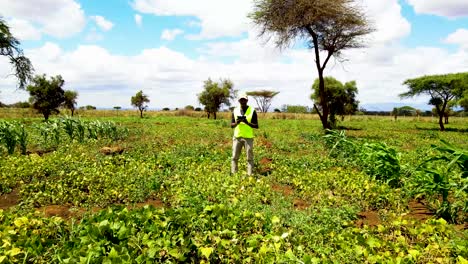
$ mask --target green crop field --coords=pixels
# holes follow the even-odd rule
[[[108,111],[103,114],[98,112],[79,118],[54,118],[46,124],[40,118],[22,113],[16,116],[4,114],[0,120],[0,263],[150,263],[157,262],[182,263],[468,263],[468,119],[452,117],[445,133],[440,131],[436,119],[407,117],[394,121],[392,117],[353,116],[340,123],[343,129],[325,133],[317,117],[286,115],[259,115],[260,128],[256,132],[254,147],[256,168],[253,176],[246,176],[245,152],[240,158],[240,174],[230,175],[232,132],[227,114],[214,121],[185,113],[149,114],[141,120],[135,113]]]

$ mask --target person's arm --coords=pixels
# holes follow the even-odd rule
[[[253,128],[254,128],[258,129],[259,128],[258,124],[257,115],[256,111],[254,110],[250,124],[249,122],[246,122],[246,124]]]
[[[231,120],[231,128],[235,128],[238,124],[239,123],[235,121],[234,113],[232,113]]]

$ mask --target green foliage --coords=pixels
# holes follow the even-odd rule
[[[455,147],[447,142],[442,140],[443,146],[432,146],[439,154],[427,159],[418,166],[413,173],[414,179],[409,183],[412,191],[417,197],[425,197],[430,203],[437,215],[453,223],[462,223],[468,219],[468,152]]]
[[[73,116],[76,108],[77,102],[78,93],[75,91],[66,90],[64,94],[64,99],[63,106],[71,111],[71,116]]]
[[[51,152],[26,155],[4,155],[0,160],[0,193],[19,193],[19,204],[0,212],[0,261],[7,263],[115,263],[123,262],[150,263],[376,263],[398,262],[404,263],[457,262],[468,258],[468,233],[441,219],[412,220],[407,207],[417,173],[405,174],[421,164],[421,156],[445,158],[431,161],[431,168],[440,167],[449,172],[450,191],[448,196],[454,210],[467,201],[462,174],[463,148],[468,146],[463,132],[440,133],[436,131],[415,129],[413,121],[394,122],[388,118],[375,120],[365,117],[350,121],[345,125],[356,129],[347,131],[331,131],[323,138],[321,126],[316,120],[263,120],[263,129],[255,140],[255,175],[250,177],[242,173],[229,175],[232,131],[226,127],[228,121],[222,120],[216,122],[194,118],[160,116],[157,123],[152,119],[137,121],[130,117],[93,120],[73,119],[73,140],[66,134],[63,119],[40,124],[35,120],[27,120],[24,125],[28,134],[30,151],[40,150],[43,144],[40,127],[57,126],[61,142]],[[129,136],[117,144],[126,149],[121,155],[103,156],[99,150],[113,141],[103,132],[113,133],[114,128],[129,128]],[[400,186],[388,185],[381,175],[394,168],[395,155],[400,165]],[[42,212],[54,208],[66,209],[67,221],[57,217],[45,217]],[[439,138],[452,142],[453,146],[439,146],[450,150],[431,149],[429,144],[438,142]],[[439,200],[437,195],[420,194],[428,205],[435,206]],[[362,214],[373,213],[378,219],[377,223],[367,223]],[[243,155],[238,165],[245,171],[246,162]],[[142,206],[157,201],[161,207]],[[54,144],[52,130],[48,136],[49,144]],[[79,138],[84,126],[85,138],[82,143]],[[459,210],[457,222],[463,221],[463,213]],[[433,128],[430,123],[421,123],[422,128]],[[451,167],[447,170],[445,166],[454,160]]]
[[[234,89],[234,84],[228,79],[221,79],[219,83],[213,82],[210,78],[204,82],[204,84],[202,93],[198,94],[198,99],[201,104],[205,106],[205,110],[208,114],[208,119],[210,116],[210,114],[213,114],[215,120],[216,118],[216,114],[221,106],[222,105],[230,106],[230,99],[233,98],[236,92]]]
[[[23,51],[20,47],[20,41],[14,37],[10,30],[10,28],[0,16],[0,55],[8,57],[9,61],[12,65],[15,70],[14,74],[18,80],[18,86],[20,89],[24,89],[27,83],[32,77],[34,70],[30,60],[23,55]]]
[[[439,116],[439,123],[441,131],[444,131],[445,129],[442,119],[450,102],[455,99],[461,99],[468,89],[468,73],[456,73],[452,74],[438,75],[425,76],[413,79],[406,80],[403,84],[408,86],[409,90],[406,92],[399,95],[403,98],[408,98],[420,95],[429,95],[430,97],[429,104],[434,105]]]
[[[59,113],[58,109],[63,103],[65,99],[65,93],[62,87],[64,85],[64,81],[60,75],[53,77],[48,81],[45,74],[35,76],[32,80],[32,84],[27,87],[27,89],[30,95],[30,100],[34,109],[38,110],[39,113],[42,113],[46,121],[52,113]]]
[[[307,106],[297,105],[283,105],[282,108],[282,112],[293,113],[307,113],[309,112],[309,108]]]
[[[356,98],[358,91],[355,81],[351,81],[344,84],[332,77],[324,77],[325,87],[324,91],[320,91],[320,80],[317,78],[312,86],[313,93],[311,94],[311,98],[315,103],[318,108],[323,111],[322,106],[326,104],[330,112],[329,121],[332,127],[336,127],[336,116],[339,115],[341,116],[353,114],[357,111],[359,103]]]
[[[131,97],[131,102],[132,106],[136,107],[140,112],[140,118],[143,118],[143,111],[145,111],[148,106],[145,104],[150,102],[150,101],[147,95],[143,94],[144,93],[140,90],[136,95]]]
[[[349,163],[358,166],[369,175],[390,185],[395,187],[401,185],[401,173],[400,156],[395,149],[388,146],[384,143],[357,142],[346,137],[345,131],[338,131],[328,130],[324,138],[329,149],[329,155],[344,158]]]

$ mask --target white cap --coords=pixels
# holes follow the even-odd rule
[[[241,94],[240,92],[239,99],[239,100],[243,98],[247,100],[248,100],[248,96],[246,92],[242,92]]]

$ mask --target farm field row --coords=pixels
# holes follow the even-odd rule
[[[389,118],[352,118],[341,123],[347,130],[324,134],[318,120],[261,119],[255,142],[255,174],[247,177],[245,155],[240,160],[240,174],[230,175],[232,132],[227,119],[211,120],[187,117],[155,116],[141,119],[121,116],[115,117],[54,120],[56,131],[45,137],[47,125],[36,118],[0,121],[6,124],[22,125],[27,132],[26,155],[22,155],[19,144],[11,154],[2,144],[0,167],[0,263],[36,262],[101,263],[164,261],[172,262],[321,263],[379,263],[384,262],[407,263],[465,263],[468,259],[468,179],[467,175],[468,123],[464,118],[453,119],[446,132],[439,132],[437,124],[426,121],[416,122],[412,119],[393,121]],[[114,125],[117,132],[99,132],[99,124]]]

